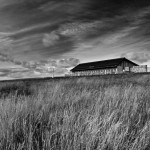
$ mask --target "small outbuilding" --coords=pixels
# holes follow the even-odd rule
[[[124,57],[125,58],[120,58],[105,60],[92,62],[84,63],[78,65],[71,70],[73,76],[79,76],[94,75],[111,74],[116,74],[126,72],[130,72],[130,68],[133,68],[135,66],[139,66],[139,65],[131,61]]]

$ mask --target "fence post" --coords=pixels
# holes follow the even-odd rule
[[[146,72],[148,72],[147,65],[146,66]]]

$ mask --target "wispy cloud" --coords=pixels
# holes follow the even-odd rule
[[[75,22],[62,25],[59,29],[60,30],[58,30],[61,35],[68,36],[80,35],[85,34],[88,32],[92,32],[93,31],[97,29],[95,28],[99,28],[105,25],[104,24],[102,21],[95,21],[93,22]]]
[[[37,62],[33,61],[25,62],[27,61],[20,62],[22,61],[17,61],[13,59],[8,57],[8,55],[2,54],[0,56],[1,56],[5,57],[1,60],[4,61],[5,61],[13,63],[20,66],[19,68],[12,68],[4,69],[0,69],[0,77],[17,78],[26,78],[37,77],[41,77],[52,76],[53,72],[54,73],[56,77],[57,76],[63,75],[67,73],[68,73],[69,70],[68,69],[73,67],[77,65],[79,62],[79,60],[74,58],[58,59],[50,59]]]
[[[0,32],[0,51],[8,51],[9,49],[9,52],[12,48],[13,39],[9,37],[7,33]]]
[[[53,32],[52,32],[49,34],[44,34],[43,43],[45,47],[48,47],[53,45],[60,39],[59,34],[58,36],[54,30]]]
[[[145,63],[149,61],[150,61],[150,53],[146,52],[128,52],[130,53],[122,54],[122,56],[134,61],[138,62],[139,63]]]
[[[56,60],[52,59],[50,59],[44,62],[45,65],[48,65],[53,66],[57,68],[58,67],[59,68],[63,67],[61,68],[68,68],[73,67],[79,64],[80,60],[75,58],[67,58],[65,59],[61,59],[57,60],[56,58]]]
[[[150,25],[149,21],[150,15],[150,1],[146,0],[134,0],[122,0],[118,1],[112,0],[62,0],[64,1],[56,0],[6,0],[0,0],[0,58],[1,64],[6,63],[16,65],[27,69],[30,74],[35,74],[38,76],[43,76],[40,74],[48,74],[47,67],[54,66],[58,72],[66,72],[68,68],[73,66],[79,63],[79,60],[74,58],[78,58],[82,61],[93,61],[96,59],[100,59],[104,56],[111,56],[113,57],[122,53],[134,52],[130,54],[131,58],[136,60],[142,63],[147,61],[149,57],[150,39]],[[19,76],[23,75],[21,72]],[[19,72],[15,73],[19,75]]]

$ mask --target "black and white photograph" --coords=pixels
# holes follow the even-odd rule
[[[0,0],[0,150],[150,150],[150,0]]]

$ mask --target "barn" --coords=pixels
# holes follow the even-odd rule
[[[72,69],[71,70],[71,74],[74,76],[80,76],[95,75],[112,74],[116,74],[125,72],[126,71],[130,71],[130,67],[131,68],[135,66],[139,66],[139,65],[131,61],[124,57],[125,58],[120,58],[105,60],[92,62],[84,63],[78,65]]]

